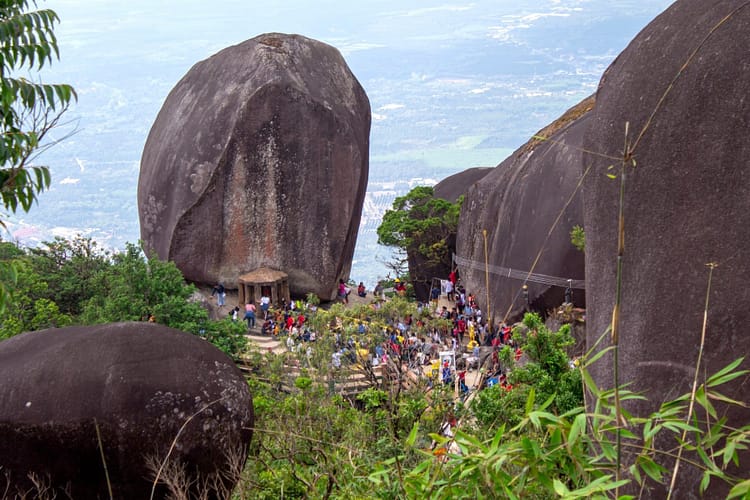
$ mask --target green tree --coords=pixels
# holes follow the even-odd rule
[[[2,263],[11,265],[18,277],[17,281],[8,285],[7,291],[11,298],[7,305],[0,315],[0,339],[8,338],[23,332],[46,328],[67,326],[72,323],[72,319],[69,315],[62,313],[55,302],[49,298],[45,298],[48,294],[48,284],[43,276],[36,272],[26,256],[16,257],[13,261]]]
[[[40,192],[50,186],[50,170],[44,166],[33,166],[29,164],[35,154],[45,147],[43,140],[46,134],[57,125],[62,114],[76,96],[72,87],[65,84],[47,84],[30,81],[17,73],[38,70],[59,56],[57,41],[53,30],[58,17],[54,11],[47,9],[34,10],[37,2],[25,0],[7,0],[0,3],[0,124],[2,135],[0,142],[0,198],[5,209],[15,213],[19,208],[28,211]],[[7,299],[6,283],[13,282],[15,275],[12,269],[1,269],[4,279],[0,284],[0,309],[5,306]]]
[[[101,273],[106,272],[111,266],[110,256],[108,252],[101,249],[93,239],[77,236],[71,240],[57,237],[52,241],[43,242],[43,246],[29,250],[34,266],[38,273],[45,276],[48,286],[47,293],[44,297],[56,302],[61,311],[74,317],[81,314],[83,306],[88,300],[102,292],[97,286]]]
[[[14,244],[9,242],[5,242],[0,239],[0,261],[5,262],[21,256],[26,255],[23,249]]]
[[[179,329],[184,323],[199,324],[207,320],[206,311],[198,304],[188,300],[196,290],[194,286],[188,285],[174,263],[162,261],[153,256],[146,258],[141,249],[132,243],[128,243],[124,252],[113,255],[111,268],[105,273],[98,276],[100,281],[96,286],[102,293],[93,297],[85,304],[82,316],[84,323],[99,323],[119,321],[133,321],[146,320],[152,314],[156,321]]]
[[[237,357],[246,347],[244,323],[229,321],[210,321],[206,309],[192,297],[197,291],[195,286],[186,283],[182,274],[173,262],[162,261],[155,256],[146,257],[138,246],[128,243],[124,252],[112,255],[110,266],[95,275],[90,284],[91,289],[97,291],[82,306],[81,320],[84,324],[147,320],[151,315],[156,322],[187,332],[202,336],[230,356]]]
[[[433,187],[417,186],[404,196],[395,199],[392,208],[385,213],[381,224],[377,230],[379,243],[396,249],[396,256],[389,267],[395,271],[397,276],[401,276],[404,263],[408,263],[408,271],[414,295],[424,301],[429,295],[431,279],[436,276],[447,276],[452,268],[452,254],[455,250],[455,242],[462,197],[455,203],[435,197]]]
[[[378,242],[383,245],[396,247],[409,252],[417,252],[429,261],[435,263],[446,262],[450,265],[451,249],[449,243],[451,236],[455,236],[463,197],[460,197],[457,203],[452,203],[443,199],[435,198],[433,187],[417,186],[404,196],[395,198],[391,209],[384,214],[383,221],[377,230]]]

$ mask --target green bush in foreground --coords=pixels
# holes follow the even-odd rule
[[[523,363],[515,363],[512,349],[506,346],[501,355],[511,389],[496,385],[478,393],[471,405],[471,409],[478,425],[478,430],[487,429],[493,430],[499,425],[516,426],[524,417],[526,404],[530,391],[534,391],[538,400],[546,400],[551,397],[550,411],[559,414],[583,405],[582,383],[579,369],[572,369],[565,349],[574,343],[569,325],[563,325],[558,332],[551,332],[544,324],[538,314],[527,313],[523,321],[523,328],[516,328],[513,335],[526,355]]]
[[[451,449],[445,457],[435,457],[433,452],[417,450],[424,458],[417,466],[400,476],[393,474],[395,459],[381,463],[369,477],[377,485],[394,488],[394,481],[407,498],[453,499],[458,498],[634,498],[630,495],[620,495],[619,490],[636,491],[647,480],[668,486],[672,472],[662,465],[666,459],[675,459],[680,448],[691,453],[691,460],[682,459],[682,466],[698,468],[702,473],[699,493],[703,494],[712,481],[724,482],[732,487],[728,498],[750,498],[750,479],[729,473],[730,466],[739,466],[739,452],[747,449],[750,439],[750,425],[735,429],[726,425],[711,401],[744,406],[742,402],[734,401],[718,392],[718,387],[749,372],[736,369],[743,359],[739,359],[706,380],[693,395],[687,394],[666,403],[646,418],[636,418],[623,413],[626,422],[618,426],[613,391],[599,391],[586,371],[582,369],[583,377],[596,402],[594,411],[588,412],[579,407],[558,415],[550,411],[554,396],[538,405],[533,390],[529,393],[523,419],[513,427],[500,425],[490,439],[482,440],[458,429],[453,440],[439,435],[430,436],[438,443]],[[623,444],[619,449],[614,436],[618,429],[627,447],[631,464],[618,478],[615,471],[623,453]],[[621,389],[620,398],[625,400],[641,397]],[[416,426],[406,444],[411,450],[418,431]],[[691,402],[702,408],[688,418]],[[675,445],[665,452],[664,442]]]
[[[0,263],[8,264],[0,270],[13,269],[16,279],[8,280],[5,289],[8,295],[6,306],[0,313],[0,339],[9,338],[20,333],[44,328],[126,321],[144,321],[152,317],[155,322],[201,336],[232,357],[238,357],[246,347],[244,322],[211,321],[204,306],[193,300],[196,287],[186,283],[179,269],[171,262],[164,262],[153,256],[147,257],[137,245],[127,243],[125,251],[112,253],[99,248],[93,240],[79,236],[71,240],[57,238],[36,248],[25,249],[0,241]]]
[[[550,333],[535,316],[530,316],[515,334],[527,354],[511,369],[514,386],[510,391],[498,386],[478,392],[473,401],[455,402],[452,389],[441,386],[406,389],[394,373],[390,383],[376,382],[351,401],[335,393],[347,374],[367,371],[360,361],[333,371],[328,361],[334,348],[334,331],[324,326],[311,354],[304,348],[284,356],[256,353],[251,363],[257,370],[250,381],[255,397],[256,431],[246,471],[247,479],[237,490],[236,498],[414,498],[458,499],[491,498],[532,499],[563,498],[628,498],[642,486],[669,485],[677,449],[687,451],[682,468],[698,468],[704,476],[697,495],[713,483],[722,482],[732,488],[731,498],[749,498],[750,479],[731,471],[750,437],[750,426],[737,429],[728,427],[713,404],[738,404],[719,394],[720,386],[746,374],[737,361],[703,382],[694,393],[663,404],[652,414],[641,419],[615,409],[614,390],[600,391],[589,376],[587,366],[599,360],[599,354],[572,369],[567,359],[556,354],[568,345],[567,329]],[[379,336],[378,332],[356,335],[353,327],[366,313],[372,326],[391,316],[412,311],[407,304],[395,303],[381,309],[333,308],[310,316],[311,324],[331,325],[365,345]],[[445,422],[456,419],[452,438],[437,434]],[[581,398],[583,384],[593,397],[586,411]],[[621,389],[620,400],[625,403],[640,396]],[[289,374],[290,366],[301,367],[298,375]],[[691,402],[697,407],[688,420]]]

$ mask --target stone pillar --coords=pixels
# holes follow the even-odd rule
[[[246,303],[245,301],[246,293],[245,286],[246,286],[244,282],[240,281],[238,285],[238,304],[242,306]]]

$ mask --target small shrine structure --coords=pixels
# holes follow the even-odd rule
[[[263,267],[242,275],[238,279],[238,302],[241,306],[247,303],[258,303],[263,295],[270,297],[272,305],[280,305],[283,299],[286,303],[290,303],[290,292],[287,274],[281,271]]]

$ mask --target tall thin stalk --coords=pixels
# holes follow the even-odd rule
[[[689,425],[694,409],[698,384],[700,369],[705,343],[707,324],[707,319],[712,278],[713,270],[717,267],[718,263],[712,262],[707,264],[709,268],[709,272],[707,284],[700,343],[698,355],[695,368],[686,422]],[[671,499],[678,474],[679,468],[684,446],[680,446],[677,455],[668,491],[667,500]],[[683,428],[683,431],[680,442],[684,443],[686,439],[687,430]]]
[[[107,486],[109,496],[110,500],[114,498],[110,479],[107,465],[104,453],[101,435],[99,426],[96,418],[94,418],[94,423],[100,455],[102,462],[105,474],[105,478]]]
[[[616,279],[615,302],[612,315],[611,332],[613,351],[613,367],[616,426],[615,430],[616,436],[616,458],[615,481],[619,482],[621,473],[621,427],[626,425],[622,413],[620,395],[619,372],[619,330],[621,303],[622,273],[624,250],[624,199],[627,164],[633,161],[628,138],[629,130],[629,122],[625,122],[625,140],[620,175],[618,218],[618,237],[616,267]],[[616,497],[619,496],[619,486],[616,491]]]

